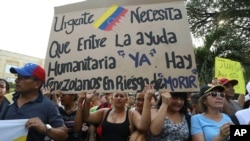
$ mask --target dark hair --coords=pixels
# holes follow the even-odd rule
[[[146,94],[142,92],[144,91],[137,91],[134,96],[135,98],[135,102],[136,100],[137,95],[142,94],[140,93]]]
[[[184,99],[184,104],[182,108],[181,108],[179,112],[185,115],[189,114],[188,113],[187,109],[188,110],[187,92],[170,92],[170,93],[172,97],[177,97],[175,98],[179,97],[183,99]],[[159,107],[160,109],[160,107],[162,103],[162,97],[160,96],[159,100],[158,100],[156,105],[158,109]]]
[[[199,93],[192,93],[191,96],[191,104],[198,104],[198,101],[200,97]]]
[[[4,81],[6,86],[6,93],[9,93],[10,87],[9,83],[4,79],[1,79],[0,77],[0,81]]]
[[[184,115],[185,115],[186,120],[188,125],[189,132],[189,136],[187,140],[185,141],[192,141],[191,130],[191,117],[188,113],[188,102],[187,97],[188,93],[186,92],[170,92],[171,96],[177,98],[179,97],[184,100],[184,104],[182,108],[181,108],[179,112]],[[159,109],[162,103],[162,98],[161,95],[156,105],[158,109]]]

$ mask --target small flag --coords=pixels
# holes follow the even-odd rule
[[[94,24],[94,27],[97,28],[98,28],[105,31],[111,31],[113,27],[114,26],[117,24],[122,17],[122,16],[126,16],[124,15],[126,14],[128,10],[122,7],[118,7],[118,5],[113,5],[98,19],[97,20]]]

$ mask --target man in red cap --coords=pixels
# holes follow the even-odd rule
[[[27,63],[21,68],[17,68],[11,67],[10,72],[16,75],[15,84],[15,92],[13,95],[13,101],[8,107],[3,110],[5,111],[0,113],[0,120],[23,119],[29,119],[26,123],[26,127],[28,130],[27,141],[40,141],[44,140],[45,136],[49,136],[51,139],[58,140],[66,140],[67,136],[68,136],[66,128],[62,117],[59,112],[58,107],[49,99],[44,96],[40,90],[43,85],[45,81],[45,70],[40,66],[36,64],[31,63]]]
[[[226,78],[220,78],[219,80],[218,78],[218,83],[222,85],[226,88],[224,92],[225,92],[225,100],[223,108],[223,112],[229,115],[232,119],[235,124],[239,124],[237,118],[235,117],[235,113],[239,110],[243,109],[242,108],[243,103],[241,103],[242,96],[243,96],[244,99],[244,95],[240,95],[239,94],[238,101],[238,102],[232,99],[234,97],[235,93],[234,86],[238,84],[238,80],[233,79],[231,80],[230,80]],[[244,103],[244,100],[243,101]]]

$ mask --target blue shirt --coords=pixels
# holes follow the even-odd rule
[[[232,123],[233,123],[229,116],[223,113],[222,114],[222,119],[219,121],[218,122],[208,118],[202,114],[197,114],[192,116],[191,119],[191,135],[199,134],[203,134],[205,139],[205,141],[211,141],[218,135],[220,131],[220,127],[224,124],[229,122]]]
[[[35,100],[26,103],[19,108],[18,109],[17,100],[20,94],[16,92],[13,96],[13,101],[7,108],[7,110],[4,116],[0,118],[1,119],[28,119],[36,117],[40,118],[43,123],[45,124],[49,124],[53,127],[55,128],[64,126],[64,122],[62,117],[59,112],[58,107],[58,106],[46,97],[40,92],[38,96]],[[27,137],[27,141],[39,141],[44,139],[45,135],[45,134],[39,132],[34,129],[30,128]]]

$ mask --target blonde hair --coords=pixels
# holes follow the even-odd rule
[[[98,100],[98,95],[94,95],[94,96],[91,101],[91,102],[93,105],[94,106],[98,106],[99,105]]]
[[[207,95],[205,94],[201,96],[198,101],[198,105],[200,108],[202,113],[203,112],[207,112],[207,107],[205,103],[204,103],[207,97]]]
[[[111,100],[111,104],[113,105],[113,99],[116,94],[121,94],[125,95],[125,96],[127,100],[127,104],[129,100],[129,98],[128,93],[124,92],[113,92]]]

